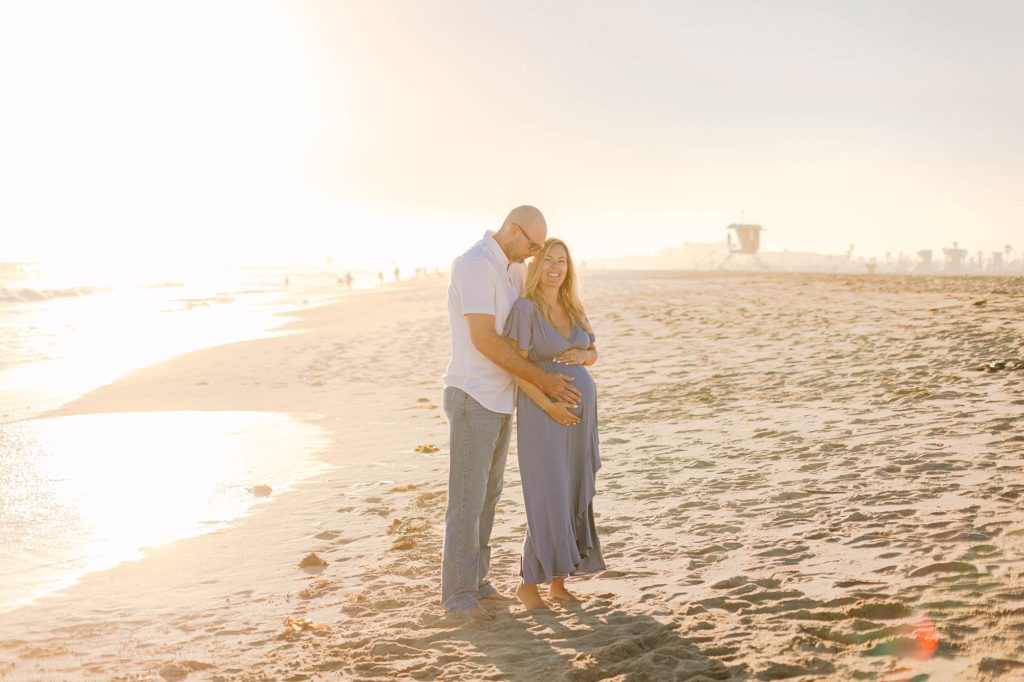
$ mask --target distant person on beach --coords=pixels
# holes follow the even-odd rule
[[[481,599],[512,601],[496,591],[488,579],[490,552],[489,541],[494,520],[495,508],[501,493],[515,398],[513,375],[525,380],[556,401],[575,404],[581,395],[572,385],[573,377],[556,371],[543,371],[516,352],[502,335],[510,310],[522,293],[525,274],[524,260],[540,252],[548,230],[542,213],[530,205],[512,209],[497,232],[487,231],[482,239],[452,262],[448,293],[451,334],[451,358],[444,377],[444,407],[450,426],[450,466],[442,566],[441,605],[446,611],[477,619],[491,619],[492,614],[480,606]]]
[[[515,303],[504,328],[509,342],[522,356],[544,371],[565,371],[575,379],[573,385],[582,395],[575,406],[551,400],[537,387],[518,377],[514,380],[521,387],[517,400],[517,450],[528,525],[520,567],[521,582],[515,594],[528,609],[549,608],[539,592],[538,584],[549,583],[548,598],[572,603],[580,600],[565,588],[565,577],[605,569],[592,504],[595,493],[596,472],[600,467],[597,425],[596,387],[586,367],[598,361],[595,338],[579,294],[576,273],[567,245],[559,239],[549,239],[528,267],[524,297]]]

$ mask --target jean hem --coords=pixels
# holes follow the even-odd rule
[[[449,613],[459,613],[473,608],[479,606],[477,599],[470,595],[460,595],[460,597],[449,599],[447,604],[442,602],[442,608]]]
[[[475,596],[477,600],[484,599],[493,594],[495,594],[499,591],[492,585],[489,584],[484,587],[479,589],[476,593]]]

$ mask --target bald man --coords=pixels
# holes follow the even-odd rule
[[[452,262],[448,295],[451,336],[451,359],[444,376],[444,407],[450,426],[450,466],[442,570],[442,607],[447,611],[483,621],[494,617],[479,605],[481,600],[511,601],[489,583],[490,538],[496,507],[502,488],[514,403],[513,374],[537,386],[556,401],[575,404],[580,396],[567,375],[542,371],[521,356],[503,338],[504,324],[513,304],[522,295],[525,276],[524,260],[539,253],[548,231],[543,213],[530,205],[512,209],[497,232],[487,231],[482,239]]]

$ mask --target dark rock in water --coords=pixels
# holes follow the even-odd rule
[[[1006,362],[1002,361],[991,361],[985,365],[986,371],[992,372],[1000,370],[1006,368]]]
[[[270,496],[272,492],[272,488],[268,485],[260,484],[248,489],[248,491],[257,497],[265,497]]]
[[[980,299],[982,300],[978,300],[974,301],[972,305],[977,306],[983,306],[987,304],[987,300],[985,299]]]

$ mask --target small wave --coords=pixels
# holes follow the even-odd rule
[[[96,287],[77,287],[62,289],[39,290],[28,288],[10,288],[0,287],[0,302],[36,302],[50,300],[58,298],[75,297],[90,295],[103,290]]]
[[[11,262],[0,262],[0,285],[28,281],[35,277],[37,277],[39,273],[37,268],[31,264]]]

